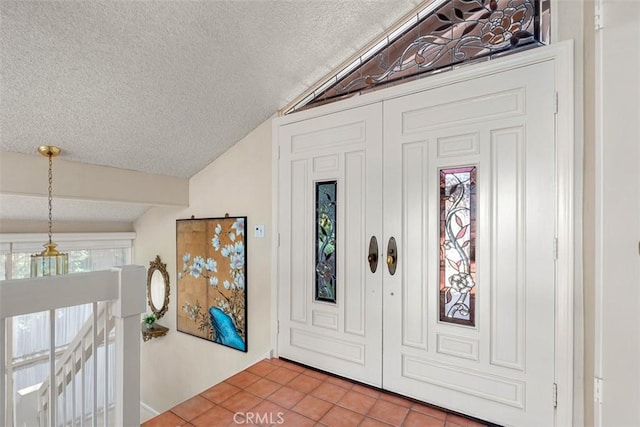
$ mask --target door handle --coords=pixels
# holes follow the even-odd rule
[[[376,237],[372,236],[370,240],[369,247],[368,261],[371,272],[374,273],[376,272],[378,264],[378,245]]]
[[[387,248],[387,264],[390,275],[394,275],[396,271],[398,254],[397,249],[396,241],[394,237],[390,237]]]

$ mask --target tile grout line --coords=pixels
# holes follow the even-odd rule
[[[478,426],[482,425],[477,421],[416,400],[328,373],[281,359],[264,359],[175,406],[168,411],[187,424],[217,407],[229,412],[235,412],[223,404],[243,392],[256,399],[256,403],[244,410],[248,412],[267,402],[303,418],[316,425],[326,425],[322,420],[336,407],[362,417],[358,425],[370,420],[387,424],[386,421],[371,415],[373,409],[380,402],[405,411],[398,425],[403,426],[413,411],[420,417],[427,417],[441,423],[443,427],[462,427],[450,417],[455,415]],[[187,420],[172,410],[197,396],[201,397],[214,406]],[[327,405],[327,410],[322,412],[317,420],[308,416],[301,408],[295,409],[308,396]],[[373,399],[373,403],[363,413],[340,403],[350,393]],[[280,402],[268,399],[285,387],[302,395],[288,408]],[[203,395],[220,384],[225,384],[238,390],[225,397],[217,403]],[[328,396],[322,397],[322,393],[312,394],[325,385],[338,388],[345,392],[336,400]],[[259,388],[254,388],[255,392],[247,389],[264,379],[278,386],[263,396],[255,393],[262,393]],[[414,410],[415,405],[420,405],[442,414],[443,418],[418,410]],[[284,376],[280,382],[268,377],[280,369],[284,369],[279,372]],[[311,387],[307,391],[305,383]]]

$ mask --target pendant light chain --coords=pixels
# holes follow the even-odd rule
[[[49,184],[48,189],[48,212],[49,218],[48,235],[50,245],[52,242],[52,184],[53,180],[52,169],[52,153],[49,153],[48,157],[49,159],[48,183]]]
[[[68,254],[59,252],[56,248],[57,244],[52,241],[53,227],[52,204],[53,198],[53,158],[58,156],[61,152],[60,147],[44,145],[38,147],[38,152],[44,157],[48,157],[48,242],[44,245],[44,249],[41,253],[31,255],[31,277],[37,277],[59,275],[68,273]]]

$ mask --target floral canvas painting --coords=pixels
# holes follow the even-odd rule
[[[226,217],[220,218],[176,220],[177,250],[177,302],[178,306],[177,321],[177,330],[246,352],[247,348],[246,308],[246,217]]]

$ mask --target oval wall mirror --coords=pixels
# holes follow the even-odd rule
[[[150,266],[148,270],[147,279],[147,288],[148,304],[158,320],[168,311],[170,287],[169,275],[166,268],[166,264],[162,262],[158,254],[155,260],[150,262]]]

